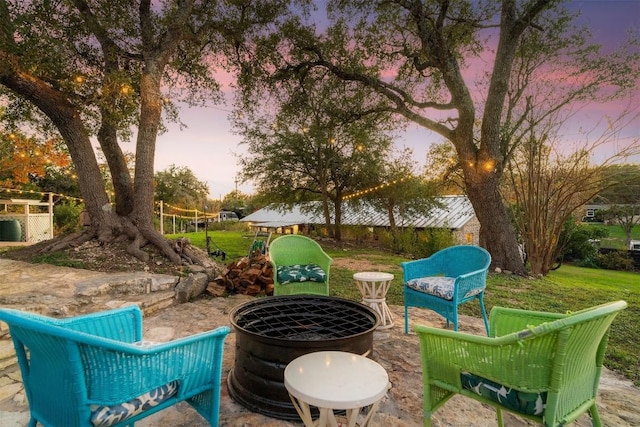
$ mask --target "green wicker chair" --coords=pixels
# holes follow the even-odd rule
[[[39,423],[45,426],[86,427],[110,427],[133,426],[136,421],[185,400],[212,426],[218,426],[224,339],[231,330],[226,326],[210,331],[164,343],[151,343],[142,341],[142,316],[138,305],[115,309],[62,319],[51,318],[19,310],[0,309],[0,321],[7,322],[14,345],[31,414],[29,426],[34,427]]]
[[[273,267],[274,283],[274,295],[312,294],[329,296],[329,276],[332,259],[325,253],[318,243],[307,237],[299,235],[286,235],[273,240],[269,248],[270,261]]]
[[[498,426],[503,426],[502,409],[549,426],[559,426],[572,422],[585,412],[589,411],[594,426],[601,426],[596,399],[610,324],[618,313],[627,306],[625,301],[616,301],[566,315],[496,307],[490,312],[490,325],[491,337],[478,336],[417,325],[413,326],[419,337],[420,343],[424,393],[423,401],[425,426],[431,426],[431,415],[455,394],[461,394],[497,408]]]

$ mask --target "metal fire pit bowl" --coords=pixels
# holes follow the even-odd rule
[[[291,295],[260,298],[232,308],[230,319],[236,333],[235,363],[227,379],[229,393],[232,398],[250,410],[271,417],[288,420],[300,420],[284,385],[284,371],[288,363],[299,356],[312,352],[328,350],[344,351],[371,357],[373,350],[373,334],[379,323],[378,314],[369,307],[354,301],[339,298],[310,295]]]

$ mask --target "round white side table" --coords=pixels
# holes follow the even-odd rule
[[[346,424],[340,424],[355,427],[362,408],[370,406],[369,410],[361,418],[360,427],[367,426],[378,407],[380,401],[388,390],[388,375],[384,368],[374,361],[360,355],[337,351],[320,351],[306,354],[295,359],[288,364],[284,373],[284,384],[297,411],[306,427],[338,427],[339,425],[333,410],[346,410]],[[310,405],[318,407],[320,411],[319,419],[314,422],[311,414]]]
[[[363,298],[362,303],[369,306],[379,314],[380,318],[380,324],[377,329],[387,329],[393,327],[393,318],[390,310],[386,302],[386,295],[389,288],[394,277],[393,274],[381,272],[360,272],[353,275],[354,280],[360,291]]]

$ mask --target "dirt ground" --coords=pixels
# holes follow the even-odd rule
[[[118,242],[107,244],[103,244],[95,240],[93,240],[76,247],[61,252],[66,256],[60,258],[65,260],[64,266],[102,272],[146,271],[151,273],[179,275],[188,268],[183,265],[175,265],[152,245],[145,246],[143,250],[149,254],[149,261],[143,262],[126,252],[127,242]],[[32,262],[36,259],[46,257],[54,257],[54,255],[41,254],[42,243],[23,247],[0,253],[1,257],[28,262]],[[57,262],[49,262],[55,264]]]
[[[174,264],[154,247],[149,244],[142,249],[149,254],[149,261],[144,263],[126,252],[126,242],[120,242],[105,244],[93,240],[76,247],[62,251],[66,260],[65,266],[103,272],[147,271],[151,273],[180,275],[186,271],[188,266]],[[333,265],[341,268],[345,268],[355,271],[372,271],[383,270],[389,266],[375,263],[370,256],[361,255],[333,259]],[[40,254],[42,243],[23,247],[0,253],[0,257],[4,257],[20,261],[31,262],[38,258],[48,256]],[[323,246],[342,248],[353,248],[352,243],[336,242],[326,239],[322,242]]]

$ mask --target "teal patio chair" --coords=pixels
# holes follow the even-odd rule
[[[12,309],[0,309],[0,320],[6,322],[15,348],[31,416],[29,426],[34,427],[39,423],[46,426],[126,426],[181,401],[187,401],[213,426],[218,426],[223,348],[223,342],[230,330],[226,327],[165,343],[147,343],[142,340],[142,315],[137,305],[64,319],[57,319]]]
[[[324,251],[317,242],[307,237],[299,235],[284,235],[272,241],[269,250],[270,261],[273,267],[274,283],[274,295],[315,294],[329,296],[329,277],[332,260]]]
[[[489,266],[491,262],[491,255],[484,249],[478,246],[462,245],[447,248],[439,251],[427,258],[400,263],[403,269],[404,289],[405,334],[408,333],[409,313],[409,307],[417,307],[426,308],[434,311],[445,318],[447,327],[453,322],[454,331],[458,331],[458,305],[478,299],[487,335],[489,334],[489,327],[483,298]]]
[[[417,325],[413,326],[419,337],[423,378],[423,395],[424,427],[430,426],[432,414],[454,395],[459,394],[476,400],[496,408],[499,427],[503,427],[502,411],[506,410],[547,426],[563,426],[575,420],[585,412],[590,412],[593,426],[601,426],[596,400],[606,347],[609,328],[616,315],[627,306],[626,302],[618,301],[568,314],[559,314],[494,307],[490,315],[491,337],[477,336],[463,333]]]

